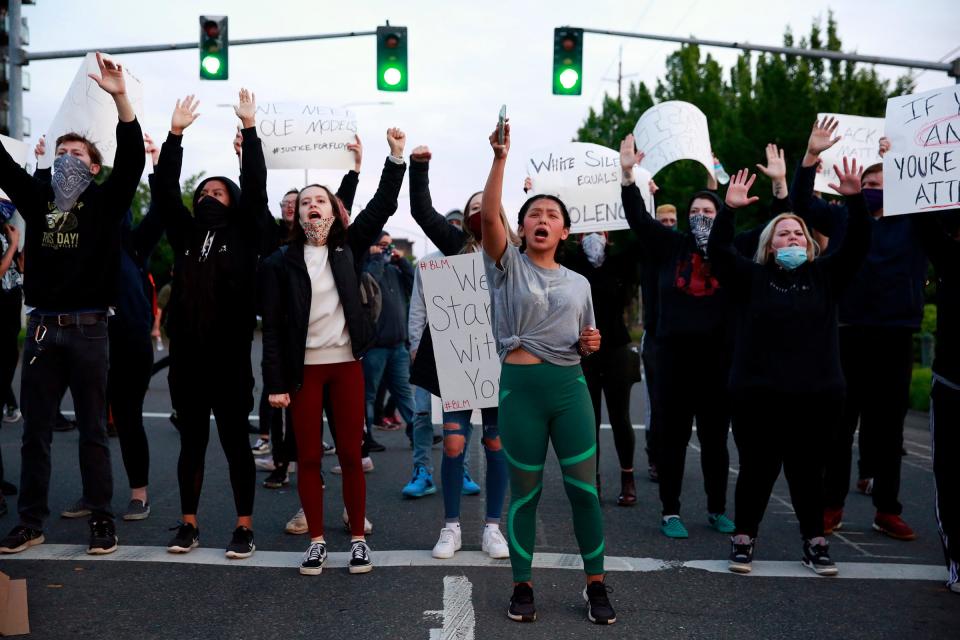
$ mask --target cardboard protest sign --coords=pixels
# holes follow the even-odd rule
[[[547,194],[559,197],[566,205],[571,215],[571,233],[586,233],[596,231],[626,229],[628,225],[621,201],[621,184],[619,152],[597,144],[573,142],[534,152],[527,163],[527,172],[533,184],[531,194]],[[648,210],[652,210],[653,200],[648,188],[649,172],[642,168],[635,170],[635,176],[644,194]]]
[[[475,253],[421,260],[416,267],[420,270],[440,387],[443,411],[455,411],[498,406],[499,396],[500,362],[491,325],[491,300],[481,254]]]
[[[113,166],[116,149],[116,132],[118,113],[113,98],[88,77],[90,73],[100,75],[95,53],[88,53],[82,63],[46,134],[47,143],[45,153],[38,163],[41,169],[52,166],[56,149],[55,141],[60,136],[69,132],[79,133],[94,143],[103,156],[103,165]],[[124,73],[127,95],[140,122],[144,122],[144,104],[142,84],[124,63]]]
[[[30,633],[28,614],[26,579],[11,580],[5,573],[0,572],[0,636],[26,635]]]
[[[646,155],[642,165],[654,176],[664,167],[676,161],[685,159],[697,161],[705,167],[710,175],[714,175],[714,167],[708,126],[706,116],[695,105],[681,101],[667,101],[654,106],[643,113],[634,129],[635,145]]]
[[[886,137],[890,139],[891,149],[883,157],[884,175],[884,215],[896,215],[960,207],[960,86],[951,86],[941,89],[888,99],[885,124]]]
[[[819,121],[826,117],[837,117],[838,125],[835,135],[842,137],[835,145],[821,154],[822,168],[816,175],[814,190],[839,196],[828,184],[836,183],[838,179],[833,169],[834,165],[842,166],[842,158],[856,159],[859,166],[867,167],[882,161],[879,151],[879,140],[884,134],[884,120],[880,118],[872,118],[843,114],[820,113],[817,117]]]
[[[348,144],[354,143],[358,130],[356,116],[351,112],[307,103],[293,102],[270,102],[257,105],[257,128],[263,147],[267,169],[339,169],[346,170],[354,168],[354,154],[346,148]]]
[[[16,163],[23,167],[26,166],[30,151],[29,145],[24,142],[4,135],[0,135],[0,142]],[[0,198],[9,199],[9,197],[0,189]]]

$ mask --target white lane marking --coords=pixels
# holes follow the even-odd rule
[[[445,576],[444,581],[444,593],[443,597],[444,607],[443,611],[424,611],[424,616],[433,616],[442,618],[443,627],[439,629],[435,628],[429,630],[429,640],[474,640],[475,614],[472,602],[472,583],[464,576]]]
[[[4,560],[45,560],[107,562],[153,562],[241,567],[296,568],[302,556],[301,552],[258,551],[247,560],[228,560],[221,549],[199,548],[187,554],[169,554],[164,547],[121,546],[112,554],[101,556],[87,556],[85,545],[42,544],[20,553],[0,556]],[[373,552],[375,567],[509,567],[509,560],[493,560],[485,553],[478,551],[461,551],[451,560],[433,559],[429,550],[388,550]],[[938,565],[854,562],[838,563],[842,578],[908,580],[930,580],[945,581],[946,568]],[[688,568],[728,574],[726,560],[693,560],[685,561],[609,556],[604,559],[607,572],[641,573]],[[755,561],[753,576],[798,577],[815,578],[819,576],[801,567],[799,561]],[[583,567],[579,554],[539,553],[534,556],[533,566],[538,569],[564,569],[582,571]],[[347,568],[350,556],[348,552],[329,553],[327,564],[330,568]]]

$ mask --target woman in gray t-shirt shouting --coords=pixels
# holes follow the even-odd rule
[[[507,616],[516,621],[536,620],[531,581],[537,503],[540,497],[548,442],[552,441],[562,469],[564,484],[573,512],[574,527],[588,580],[584,592],[590,621],[608,625],[616,620],[604,583],[602,517],[594,480],[596,472],[596,442],[591,401],[579,361],[600,348],[600,335],[596,329],[589,283],[584,277],[561,266],[556,259],[557,246],[570,235],[570,218],[564,203],[554,196],[534,195],[519,210],[520,249],[507,242],[506,228],[500,216],[504,170],[510,144],[509,125],[505,125],[501,144],[496,130],[489,138],[495,157],[482,197],[482,243],[493,305],[493,329],[502,363],[499,403],[500,433],[510,470],[511,498],[507,526],[514,587]]]

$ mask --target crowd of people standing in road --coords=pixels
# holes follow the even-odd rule
[[[110,554],[118,548],[106,418],[115,425],[131,493],[123,520],[148,519],[149,447],[141,413],[151,374],[156,298],[146,271],[150,255],[164,234],[175,254],[170,294],[164,313],[169,346],[169,387],[181,444],[177,470],[181,516],[167,551],[184,554],[201,545],[199,506],[212,412],[227,468],[237,517],[224,553],[238,561],[255,554],[254,507],[257,467],[270,471],[264,486],[279,489],[296,473],[301,509],[286,525],[287,532],[310,535],[298,571],[320,575],[329,555],[325,535],[323,455],[334,452],[343,481],[344,524],[350,529],[349,573],[373,570],[365,473],[373,469],[374,425],[405,429],[412,448],[410,480],[399,492],[407,500],[442,493],[443,517],[432,557],[446,559],[474,540],[491,559],[510,558],[514,584],[507,615],[518,622],[536,620],[531,568],[548,445],[556,452],[586,578],[582,594],[592,623],[616,622],[605,581],[600,446],[601,402],[605,399],[621,482],[615,504],[629,509],[638,503],[630,387],[642,379],[649,402],[646,447],[650,480],[658,482],[661,534],[677,540],[690,536],[681,507],[686,452],[696,426],[708,526],[729,538],[729,570],[750,573],[766,507],[782,468],[800,528],[802,564],[820,575],[836,575],[827,537],[843,526],[854,436],[859,426],[859,490],[873,496],[873,529],[897,540],[915,539],[899,500],[901,453],[913,358],[913,336],[920,324],[928,260],[935,270],[939,307],[930,416],[938,525],[947,559],[949,588],[960,593],[960,485],[947,466],[960,447],[955,426],[960,418],[960,226],[956,212],[883,217],[883,168],[846,159],[835,169],[837,201],[829,201],[813,190],[821,154],[839,141],[832,118],[816,122],[790,188],[783,151],[770,144],[758,169],[772,182],[771,220],[736,234],[737,213],[757,202],[754,173],[740,169],[722,194],[715,182],[690,196],[682,233],[673,204],[648,211],[633,171],[645,158],[630,135],[620,145],[621,199],[630,229],[615,240],[605,231],[572,236],[568,206],[556,195],[532,192],[515,214],[502,206],[511,125],[500,124],[489,139],[494,159],[485,186],[468,197],[463,210],[443,216],[434,209],[429,186],[430,148],[418,145],[405,157],[406,134],[390,128],[378,188],[361,212],[351,215],[364,150],[358,139],[349,147],[357,162],[335,191],[316,183],[285,193],[278,222],[270,213],[263,148],[257,134],[255,96],[241,89],[237,105],[239,178],[208,176],[185,201],[180,186],[184,133],[199,117],[194,96],[176,101],[167,137],[159,148],[143,133],[127,97],[121,66],[98,55],[100,88],[113,98],[118,112],[116,157],[108,179],[97,181],[104,164],[96,145],[76,132],[58,137],[53,168],[30,175],[0,149],[0,212],[7,222],[16,210],[27,223],[22,251],[17,227],[6,223],[0,239],[0,384],[5,422],[23,421],[19,487],[4,481],[3,495],[16,494],[19,521],[0,543],[0,553],[18,553],[43,542],[51,472],[50,449],[60,401],[69,388],[78,420],[82,496],[64,515],[90,517],[89,554]],[[499,406],[482,410],[483,489],[469,474],[472,411],[442,411],[442,435],[435,435],[431,407],[440,379],[420,274],[385,231],[408,173],[412,216],[443,256],[480,253],[490,288],[491,327],[501,362]],[[248,418],[255,406],[251,345],[261,317],[263,345],[259,435],[251,448]],[[460,530],[461,495],[486,492],[484,527],[475,539]],[[129,210],[149,155],[150,210],[135,226]],[[643,311],[643,348],[633,345],[625,316],[640,285]],[[27,310],[19,402],[12,391],[22,303]],[[730,427],[739,459],[732,511],[727,508]],[[385,389],[394,407],[376,416]],[[430,450],[442,445],[439,473]]]

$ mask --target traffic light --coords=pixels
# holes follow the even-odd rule
[[[407,27],[388,26],[377,27],[377,89],[383,91],[407,91],[408,85],[407,44]]]
[[[564,27],[554,29],[553,95],[580,95],[582,90],[583,29]]]
[[[200,78],[210,80],[228,80],[228,16],[214,16],[204,15],[199,17],[200,29]]]

